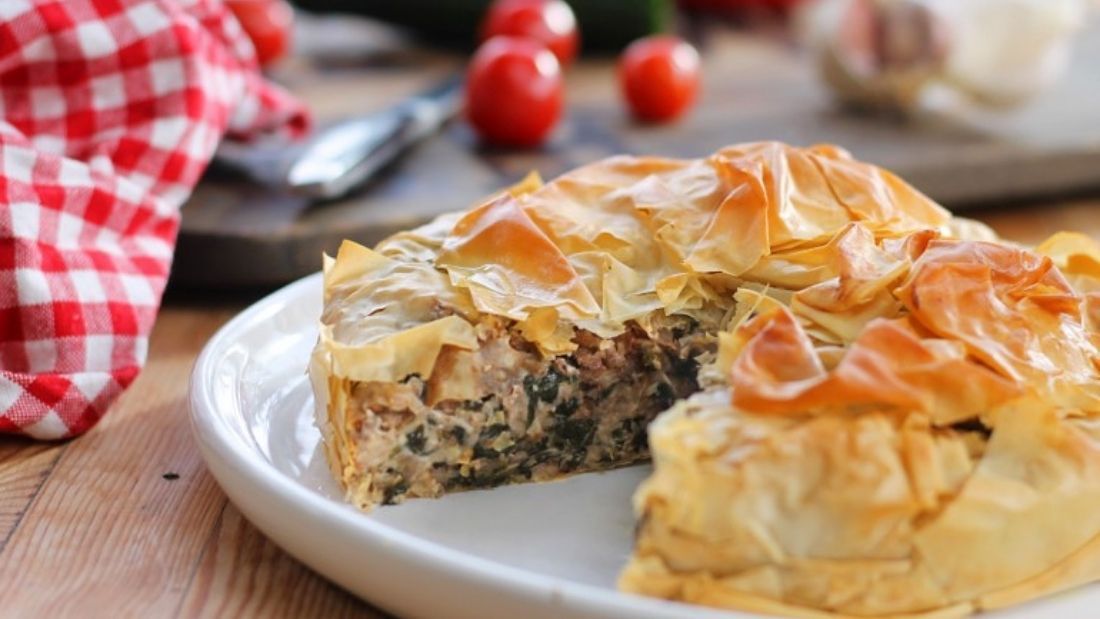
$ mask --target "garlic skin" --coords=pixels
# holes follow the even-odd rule
[[[823,78],[842,102],[850,105],[907,112],[916,108],[927,85],[940,83],[982,105],[1007,107],[1022,104],[1049,87],[1066,72],[1075,33],[1082,27],[1090,11],[1092,0],[819,0],[806,5],[797,22],[801,37],[819,60]]]
[[[926,0],[931,8],[943,17],[956,35],[944,69],[943,79],[981,102],[994,105],[1019,105],[1045,90],[1064,74],[1070,57],[1073,36],[1085,22],[1089,7],[1089,0]]]
[[[952,35],[946,22],[920,0],[823,0],[806,5],[795,24],[802,39],[817,57],[823,78],[842,102],[857,108],[892,111],[905,111],[915,106],[925,85],[942,73]]]

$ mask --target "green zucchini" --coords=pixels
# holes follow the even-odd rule
[[[478,26],[484,12],[492,0],[291,0],[298,6],[309,11],[355,13],[399,25],[418,33],[432,43],[470,49],[475,43]],[[580,30],[583,50],[617,51],[639,37],[666,30],[671,21],[673,9],[671,0],[566,0],[576,14]]]

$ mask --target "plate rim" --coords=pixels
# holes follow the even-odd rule
[[[700,619],[731,619],[761,616],[742,611],[718,609],[647,597],[542,574],[454,549],[376,521],[359,511],[326,497],[296,482],[278,469],[251,445],[244,445],[228,422],[228,415],[215,407],[214,380],[222,354],[240,334],[250,329],[259,316],[304,297],[306,290],[318,289],[322,274],[318,272],[284,286],[258,300],[224,324],[206,343],[194,364],[189,383],[189,414],[192,432],[208,469],[221,488],[244,515],[280,548],[326,578],[371,604],[385,608],[392,606],[382,600],[368,599],[340,583],[311,560],[283,544],[278,536],[253,518],[231,487],[230,473],[221,467],[230,467],[256,489],[292,508],[308,508],[312,518],[344,531],[353,531],[364,541],[376,547],[386,546],[410,568],[430,576],[448,578],[457,574],[474,581],[486,592],[514,594],[532,604],[561,603],[593,616],[617,617],[625,613],[638,618],[672,619],[688,613]]]

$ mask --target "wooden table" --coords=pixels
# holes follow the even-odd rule
[[[204,342],[217,328],[256,297],[214,300],[171,290],[153,332],[147,369],[99,425],[82,438],[61,445],[0,438],[0,614],[7,616],[92,616],[377,617],[381,614],[320,578],[288,556],[240,516],[206,470],[190,434],[186,395],[190,369]],[[1059,229],[1077,229],[1100,238],[1100,198],[1016,206],[1003,210],[972,213],[1009,238],[1032,243]]]

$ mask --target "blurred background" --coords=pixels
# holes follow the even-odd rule
[[[537,169],[546,178],[617,152],[694,158],[736,141],[779,140],[799,145],[834,142],[861,158],[890,168],[949,208],[978,216],[1040,199],[1096,193],[1100,188],[1100,26],[1092,0],[294,0],[226,0],[252,38],[268,75],[306,101],[317,119],[314,136],[301,143],[226,144],[185,209],[171,285],[210,288],[278,285],[318,270],[322,251],[332,252],[345,237],[368,244],[446,211],[459,209]]]

